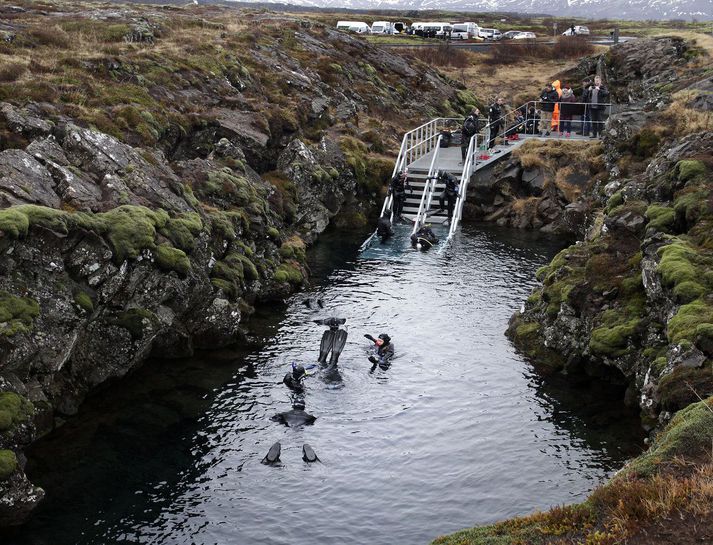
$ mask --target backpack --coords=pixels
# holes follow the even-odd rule
[[[468,116],[465,120],[463,127],[465,133],[469,136],[474,135],[477,131],[477,124],[473,118],[474,117]]]

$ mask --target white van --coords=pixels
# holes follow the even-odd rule
[[[457,39],[464,40],[473,39],[479,37],[479,27],[476,23],[472,22],[465,22],[463,23],[454,23],[452,26],[452,33],[451,35],[452,39]]]
[[[585,26],[572,26],[574,27],[569,27],[566,31],[562,33],[563,36],[584,35],[590,35],[590,30]]]
[[[374,21],[371,26],[371,34],[386,34],[391,35],[395,34],[395,29],[393,23],[386,21]]]
[[[448,23],[433,22],[425,23],[422,29],[425,33],[434,33],[438,37],[442,37],[451,33],[452,29],[452,25]]]
[[[478,31],[478,35],[482,38],[488,40],[492,40],[494,35],[497,30],[498,29],[490,28],[484,28],[480,27]]]
[[[349,21],[338,21],[336,28],[340,30],[345,30],[361,34],[366,33],[370,33],[370,28],[365,22]]]

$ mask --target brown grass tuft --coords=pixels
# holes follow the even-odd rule
[[[473,58],[474,54],[462,49],[456,48],[447,43],[435,47],[403,48],[398,50],[399,53],[405,56],[418,59],[432,66],[459,68],[465,68],[473,64]]]
[[[12,82],[16,81],[26,72],[27,68],[24,64],[20,63],[8,63],[0,67],[0,82]]]

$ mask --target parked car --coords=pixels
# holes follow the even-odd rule
[[[514,38],[514,37],[520,33],[520,31],[508,31],[502,34],[502,39],[505,40],[509,40]]]
[[[462,23],[454,23],[452,26],[451,39],[457,39],[464,40],[473,39],[478,37],[478,33],[479,27],[476,23],[472,22],[466,22]]]
[[[393,23],[386,21],[376,21],[372,23],[370,30],[372,34],[386,34],[391,35],[396,33]]]
[[[492,36],[492,40],[497,41],[498,41],[502,39],[502,35],[501,31],[497,30],[498,29],[493,29],[494,31]]]
[[[588,27],[584,26],[572,25],[574,26],[569,27],[566,31],[562,33],[563,36],[586,35],[590,34]]]
[[[404,23],[402,22],[397,22],[392,26],[394,26],[394,30],[398,33],[404,32],[406,29],[406,27]]]
[[[513,39],[518,40],[532,40],[536,39],[536,35],[532,32],[519,32],[518,34],[513,37]]]
[[[502,34],[499,30],[492,28],[479,28],[479,36],[487,40],[499,40],[502,38]]]

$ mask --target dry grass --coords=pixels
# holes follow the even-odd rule
[[[698,46],[702,48],[713,58],[713,35],[697,32],[682,30],[673,30],[671,31],[658,31],[650,35],[651,37],[664,36],[678,36],[686,40],[694,42]],[[710,59],[708,59],[707,63],[710,63]]]
[[[577,37],[559,37],[554,46],[543,45],[532,41],[519,42],[513,41],[501,43],[491,48],[484,62],[489,65],[509,65],[516,64],[525,58],[536,59],[547,59],[556,60],[560,62],[564,59],[579,59],[594,53],[595,48],[588,40],[584,40]]]
[[[686,105],[700,93],[694,90],[683,90],[672,95],[672,102],[662,116],[662,117],[669,132],[673,132],[674,136],[682,136],[703,131],[708,131],[713,129],[713,112],[703,111],[696,109],[690,108]]]
[[[447,42],[436,47],[406,48],[399,49],[398,52],[407,57],[416,58],[431,66],[446,67],[450,67],[460,69],[466,68],[472,64],[474,60],[475,54],[458,48],[452,47]]]

